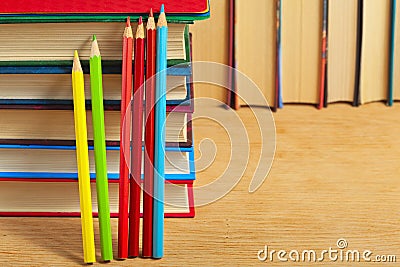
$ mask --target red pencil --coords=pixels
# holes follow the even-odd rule
[[[142,248],[142,257],[151,257],[152,255],[153,210],[153,186],[154,164],[154,119],[155,85],[155,81],[154,77],[156,70],[156,28],[152,10],[151,9],[147,24],[146,57],[146,95],[145,118],[145,146],[144,169],[144,179],[143,202],[143,225]]]
[[[129,230],[129,257],[135,257],[139,256],[139,239],[140,217],[140,204],[141,182],[142,143],[143,115],[143,94],[144,72],[144,30],[142,18],[140,16],[137,28],[135,39],[134,73],[134,91],[132,111],[132,137],[131,160],[130,196]]]
[[[132,57],[133,49],[132,45],[133,37],[132,30],[129,17],[128,16],[123,38],[123,51],[122,74],[121,104],[120,139],[120,161],[119,194],[119,209],[118,232],[118,256],[120,259],[124,259],[128,257],[128,215],[129,183],[128,175],[129,176],[128,159],[125,158],[125,155],[129,155],[129,140],[130,134],[126,130],[131,128],[124,127],[124,124],[131,121],[126,119],[125,120],[126,110],[131,100],[132,88]]]

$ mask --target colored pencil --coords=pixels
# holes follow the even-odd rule
[[[90,59],[90,78],[92,102],[92,110],[93,132],[95,159],[96,181],[99,223],[100,235],[101,254],[103,261],[109,261],[113,259],[112,239],[110,219],[109,197],[108,186],[107,166],[106,153],[105,132],[104,115],[103,96],[102,75],[101,56],[96,38],[94,34],[91,50]]]
[[[126,112],[131,100],[132,90],[132,71],[133,35],[129,17],[128,16],[123,38],[123,51],[122,74],[121,103],[120,138],[120,162],[119,197],[118,243],[118,256],[120,259],[124,259],[128,257],[128,222],[129,200],[129,178],[128,180],[129,172],[128,163],[130,160],[125,158],[125,155],[129,155],[130,146],[129,148],[130,127],[125,127],[125,124],[131,121],[125,118],[131,116]]]
[[[360,81],[361,61],[363,30],[363,6],[364,0],[358,0],[357,17],[357,30],[356,49],[355,76],[354,93],[353,102],[352,106],[359,106],[360,104]]]
[[[146,98],[145,111],[145,147],[144,168],[143,201],[143,224],[142,247],[142,257],[152,257],[152,234],[153,226],[152,228],[153,218],[153,194],[154,164],[154,118],[155,86],[155,82],[154,78],[156,66],[156,28],[152,10],[151,9],[147,24],[146,49],[146,93],[145,100]]]
[[[90,183],[89,162],[87,136],[86,111],[85,107],[84,80],[82,70],[77,50],[76,52],[75,50],[72,71],[73,102],[74,104],[74,118],[76,141],[76,149],[78,172],[78,179],[80,199],[82,234],[84,257],[84,263],[92,263],[96,261],[95,254],[94,236],[92,210],[91,193]]]
[[[164,172],[165,162],[164,156],[165,142],[165,131],[166,109],[166,91],[167,45],[168,28],[166,18],[164,11],[164,5],[162,5],[157,25],[157,52],[156,57],[157,62],[156,67],[157,74],[156,85],[156,93],[155,97],[156,101],[155,110],[155,154],[154,162],[155,167],[154,190],[153,221],[153,258],[162,258],[164,252],[163,248],[164,242],[164,183],[165,174]]]
[[[391,24],[390,29],[389,60],[389,74],[388,81],[389,79],[388,94],[388,98],[387,105],[392,107],[393,103],[393,93],[394,75],[394,71],[395,51],[395,47],[396,19],[396,8],[397,2],[396,0],[392,0],[391,3]]]
[[[327,15],[328,17],[327,8],[327,4],[328,0],[323,0],[323,19],[322,34],[322,38],[321,59],[321,69],[320,90],[320,96],[318,105],[318,109],[322,109],[324,105],[325,83],[325,76],[326,72],[325,70],[326,66],[327,54],[327,44],[326,46],[327,40]]]
[[[128,257],[135,257],[139,256],[139,241],[140,219],[140,205],[141,183],[142,144],[143,114],[143,94],[144,72],[144,28],[142,18],[140,16],[135,37],[134,75],[134,90],[132,112],[132,123],[131,121],[132,130],[131,167],[130,188],[130,202],[129,225],[129,248]]]

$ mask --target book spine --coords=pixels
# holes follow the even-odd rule
[[[362,47],[363,25],[363,0],[358,0],[357,17],[357,40],[356,57],[355,76],[354,95],[353,102],[353,106],[357,107],[358,106],[360,105],[360,87],[361,59]]]
[[[394,79],[394,71],[395,49],[395,45],[396,23],[396,10],[397,0],[391,0],[391,19],[390,34],[389,55],[389,68],[388,79],[389,83],[388,90],[388,96],[387,105],[392,107],[393,103],[393,93],[394,87],[393,89]]]

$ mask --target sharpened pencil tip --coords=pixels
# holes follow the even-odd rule
[[[148,16],[153,17],[153,11],[151,7],[150,11],[150,15]]]
[[[164,4],[161,5],[160,13],[164,13],[165,12],[164,9]]]
[[[74,52],[74,56],[72,68],[72,71],[82,71],[82,69],[78,54],[78,52],[76,49]]]
[[[143,24],[142,16],[140,16],[138,22],[139,26],[141,24]]]
[[[92,41],[95,41],[97,39],[95,34],[94,33]]]
[[[126,23],[126,27],[130,27],[131,26],[130,22],[130,18],[128,15]]]

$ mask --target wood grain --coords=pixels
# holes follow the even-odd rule
[[[274,114],[276,124],[277,142],[275,159],[270,173],[263,185],[256,193],[249,194],[247,190],[260,148],[260,135],[249,108],[241,108],[238,113],[247,129],[251,146],[251,158],[241,182],[227,195],[217,202],[197,208],[195,219],[167,219],[165,226],[165,257],[161,260],[144,259],[140,258],[123,261],[113,261],[106,266],[249,266],[269,264],[276,266],[310,266],[308,263],[259,262],[257,258],[257,251],[267,245],[272,249],[298,250],[313,249],[318,251],[336,247],[336,242],[340,237],[347,240],[349,249],[370,250],[377,254],[393,254],[400,258],[400,216],[398,203],[400,199],[400,171],[398,160],[400,149],[399,105],[389,108],[382,103],[373,103],[356,108],[343,104],[335,104],[326,109],[319,111],[310,106],[286,105],[284,109]],[[2,266],[52,266],[79,265],[83,263],[79,218],[0,218],[0,256]],[[227,157],[230,152],[228,135],[218,124],[206,119],[194,120],[196,149],[204,138],[212,138],[216,144],[217,154],[212,165],[197,174],[196,186],[211,182],[223,172],[228,162]],[[360,264],[330,262],[326,260],[324,266],[351,266]],[[116,252],[117,220],[112,220],[114,247]],[[97,259],[100,259],[98,228],[96,224]],[[376,266],[397,266],[393,262]],[[232,166],[241,165],[242,161],[232,162]],[[201,156],[196,150],[196,158]]]

